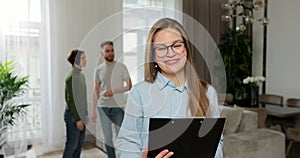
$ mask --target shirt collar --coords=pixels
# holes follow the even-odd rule
[[[161,90],[166,87],[168,86],[179,91],[180,92],[184,92],[182,91],[187,90],[187,92],[189,92],[188,87],[187,81],[184,83],[185,84],[179,87],[175,87],[174,83],[169,79],[165,77],[159,72],[158,71],[155,82],[158,86],[160,90]]]

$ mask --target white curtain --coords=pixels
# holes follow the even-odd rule
[[[29,85],[27,93],[25,95],[15,99],[15,102],[20,103],[26,103],[30,104],[30,107],[26,108],[26,115],[17,118],[17,123],[14,127],[9,128],[7,138],[8,143],[5,148],[6,154],[17,156],[24,153],[30,145],[33,145],[37,154],[33,154],[27,157],[33,157],[44,150],[50,148],[39,148],[40,144],[49,145],[52,135],[47,131],[51,131],[52,125],[49,121],[49,116],[51,116],[51,105],[50,92],[51,88],[47,80],[49,76],[49,63],[47,57],[49,56],[49,52],[48,19],[48,0],[0,0],[0,62],[13,61],[16,69],[15,73],[29,76]]]
[[[0,60],[13,59],[16,61],[19,72],[30,75],[31,79],[30,84],[33,91],[24,98],[32,97],[38,100],[28,100],[39,105],[33,113],[35,117],[31,117],[27,122],[36,121],[31,124],[38,124],[37,130],[30,131],[22,146],[27,146],[27,144],[33,144],[35,155],[27,156],[31,158],[45,152],[63,149],[65,140],[65,129],[63,117],[63,112],[65,108],[64,95],[64,80],[71,67],[67,62],[66,58],[68,51],[74,48],[78,48],[84,43],[84,39],[93,28],[104,21],[111,16],[122,11],[122,6],[123,0],[108,1],[104,0],[90,1],[88,2],[80,0],[21,0],[0,0],[0,56]],[[24,17],[25,21],[32,23],[33,22],[39,29],[26,29],[28,33],[24,36],[29,37],[34,33],[36,39],[18,37],[13,40],[16,47],[21,39],[25,40],[23,47],[16,50],[14,56],[10,56],[11,51],[7,51],[6,38],[7,29],[8,23],[13,23],[18,29],[20,18],[15,18],[19,16]],[[84,47],[88,57],[88,64],[84,71],[86,75],[88,96],[91,97],[93,82],[93,74],[96,60],[98,59],[99,45],[100,42],[107,39],[103,39],[108,34],[100,34],[101,40],[92,40],[88,47]],[[181,8],[181,0],[176,0],[163,5],[163,7],[172,8]],[[95,123],[91,123],[88,128],[92,134],[95,134]],[[112,30],[118,30],[122,31],[122,25],[117,25],[108,27]],[[35,4],[39,5],[38,14],[33,14]],[[40,15],[38,20],[33,20],[32,15]],[[117,47],[120,53],[122,53],[122,47]],[[165,13],[160,16],[172,16]],[[28,125],[24,123],[21,125]],[[38,31],[38,33],[33,32]]]

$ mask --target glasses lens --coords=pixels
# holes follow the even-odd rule
[[[168,51],[168,47],[166,46],[159,46],[154,49],[155,51],[156,56],[161,57],[165,56],[166,55]]]
[[[182,42],[177,42],[172,45],[172,50],[177,53],[179,53],[183,52],[185,47],[184,48],[184,43]]]
[[[168,50],[170,46],[172,50],[172,51],[176,53],[180,53],[184,51],[185,47],[184,43],[183,41],[179,41],[177,42],[176,42],[169,46],[161,45],[158,46],[154,48],[154,53],[155,51],[156,56],[161,57],[163,57],[167,55],[168,54]]]

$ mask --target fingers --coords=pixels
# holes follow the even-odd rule
[[[142,158],[147,158],[148,151],[148,147],[146,147],[145,146],[144,151],[142,155]]]
[[[84,129],[84,125],[82,121],[77,121],[79,122],[76,122],[77,129],[80,131],[83,131]]]
[[[113,96],[112,93],[105,93],[104,95],[105,97],[109,97]]]
[[[105,97],[109,97],[113,96],[112,90],[108,90],[103,94]]]
[[[83,127],[81,126],[77,126],[77,128],[79,131],[83,131]]]
[[[166,149],[162,151],[154,158],[170,158],[173,154],[174,156],[174,152],[170,151],[167,149]],[[148,147],[145,147],[144,150],[143,155],[142,153],[142,158],[147,158],[148,152]]]
[[[170,151],[167,149],[164,150],[158,154],[155,158],[167,158],[171,157],[174,153],[175,152]]]

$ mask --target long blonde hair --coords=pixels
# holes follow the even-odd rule
[[[195,66],[193,60],[191,45],[190,41],[188,39],[187,34],[180,23],[173,19],[167,18],[162,18],[155,23],[152,27],[150,31],[147,39],[145,57],[145,65],[144,78],[146,82],[152,83],[156,80],[157,73],[160,69],[155,61],[155,57],[153,51],[153,47],[152,43],[154,37],[157,32],[163,29],[169,29],[171,28],[179,31],[185,44],[186,49],[187,53],[187,59],[188,63],[185,64],[185,73],[190,93],[189,102],[189,107],[193,116],[210,116],[209,105],[209,101],[206,94],[208,88],[208,84],[200,79],[200,78],[195,70]]]

